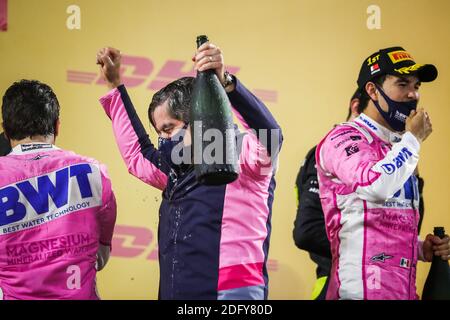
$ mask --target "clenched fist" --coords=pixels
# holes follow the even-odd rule
[[[121,83],[120,69],[121,63],[121,53],[118,49],[107,47],[99,50],[97,54],[97,62],[100,66],[100,69],[104,79],[107,83],[109,88],[112,89],[118,87]]]
[[[411,111],[410,116],[406,119],[406,123],[405,127],[406,131],[410,131],[419,141],[421,143],[431,134],[432,130],[432,126],[430,118],[426,111],[422,107],[416,111],[415,110]]]

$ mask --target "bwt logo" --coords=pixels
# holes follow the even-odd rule
[[[135,258],[143,256],[148,260],[158,260],[158,246],[157,241],[152,230],[144,227],[131,226],[125,225],[116,225],[114,231],[112,242],[112,248],[111,255],[115,257],[128,258]],[[267,269],[270,271],[278,271],[278,260],[269,259],[267,262]]]
[[[184,61],[176,60],[167,60],[159,70],[155,70],[155,66],[151,59],[145,57],[124,55],[121,62],[122,64],[121,72],[122,80],[126,87],[132,88],[145,85],[147,90],[152,90],[157,91],[171,82],[179,78],[187,76],[193,76],[197,75],[190,64]],[[67,81],[75,83],[104,85],[106,84],[100,73],[88,72],[73,70],[67,70]],[[276,90],[255,89],[251,91],[262,100],[268,102],[277,102],[278,95]],[[234,66],[225,66],[230,73],[235,74],[240,70],[240,67]],[[149,78],[156,73],[154,80]]]
[[[414,155],[406,148],[405,146],[393,160],[393,163],[382,164],[381,166],[383,170],[384,170],[386,174],[390,175],[395,172],[395,170],[403,166],[403,165],[409,157]]]
[[[99,192],[96,188],[92,188],[89,179],[89,175],[98,176],[98,169],[87,164],[78,164],[41,176],[16,183],[0,189],[0,227],[21,221],[32,213],[38,217],[46,216],[47,221],[69,212],[79,210],[91,205],[84,201],[82,199],[91,198]],[[52,214],[48,213],[56,208],[63,210],[69,203],[70,196],[70,203],[79,203],[72,208],[68,207],[63,211]],[[15,229],[21,228],[22,229],[30,227],[32,225],[24,225],[21,227],[16,225]],[[49,196],[53,200],[49,204]],[[91,204],[96,200],[91,200]],[[45,214],[51,214],[47,217]]]

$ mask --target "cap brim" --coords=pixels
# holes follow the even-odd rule
[[[421,65],[419,64],[411,64],[413,65],[406,66],[397,70],[397,69],[391,72],[387,72],[387,74],[389,74],[397,76],[401,76],[414,75],[418,77],[419,81],[424,82],[430,82],[436,79],[438,74],[438,72],[435,66],[430,64]],[[402,70],[405,69],[407,70]]]
[[[418,77],[421,82],[430,82],[436,79],[438,74],[437,68],[434,65],[430,64],[426,64],[417,69],[416,73]]]

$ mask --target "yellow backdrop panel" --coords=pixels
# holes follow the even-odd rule
[[[423,223],[422,237],[436,225],[443,225],[450,229],[449,201],[450,161],[449,141],[450,135],[450,61],[450,19],[450,0],[349,0],[247,1],[113,0],[39,0],[9,0],[8,5],[8,30],[0,33],[0,90],[2,94],[13,81],[23,78],[39,79],[51,85],[57,94],[62,107],[60,135],[56,143],[61,147],[96,158],[108,165],[118,203],[118,218],[114,241],[114,255],[105,270],[98,274],[99,291],[104,299],[153,299],[157,298],[158,276],[156,235],[160,192],[129,176],[115,145],[110,124],[97,100],[107,90],[101,82],[95,62],[96,51],[103,46],[117,46],[126,56],[124,75],[131,95],[139,114],[147,126],[146,110],[155,88],[180,76],[191,73],[196,34],[206,34],[223,49],[226,63],[246,85],[264,100],[283,128],[285,140],[281,155],[273,213],[273,228],[269,260],[270,299],[309,299],[315,279],[314,266],[306,253],[297,249],[292,240],[293,223],[296,211],[295,178],[304,155],[336,123],[344,120],[349,99],[356,86],[357,73],[364,58],[379,48],[400,45],[410,51],[418,62],[435,63],[440,73],[436,82],[423,85],[421,105],[428,110],[433,120],[434,132],[421,150],[420,173],[425,179],[426,216]],[[417,282],[420,293],[430,265],[420,263]],[[373,4],[379,7],[380,15],[375,17],[368,7]],[[79,22],[72,8],[71,4],[79,7]],[[380,22],[379,29],[368,29]],[[149,129],[151,137],[155,139],[155,133]]]

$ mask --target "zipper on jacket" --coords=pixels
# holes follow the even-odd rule
[[[414,203],[416,197],[415,190],[415,186],[416,178],[414,174],[408,179],[411,179],[411,183],[412,195],[411,203],[413,211],[413,218],[414,225],[417,229],[416,213],[416,209]],[[418,248],[414,246],[414,243],[418,241],[417,240],[418,234],[414,233],[413,235],[412,244],[412,257],[413,261],[416,260],[415,270],[417,270],[417,259],[413,259],[417,253]],[[412,272],[413,268],[410,268],[410,273],[408,291],[409,298],[411,299],[411,290]]]

